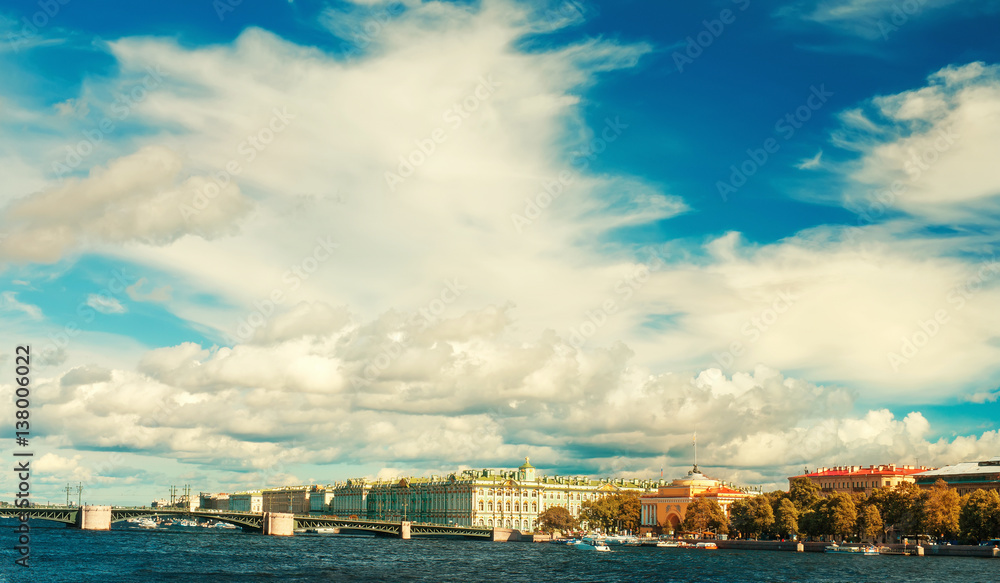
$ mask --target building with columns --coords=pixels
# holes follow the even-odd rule
[[[595,479],[578,476],[540,476],[526,457],[525,462],[516,470],[466,470],[445,476],[409,477],[386,480],[350,480],[332,487],[331,514],[342,516],[354,515],[374,520],[400,521],[405,520],[420,522],[533,530],[538,526],[538,516],[547,509],[556,506],[564,507],[577,518],[584,502],[621,492],[645,493],[655,488],[658,482],[617,479]]]
[[[747,488],[737,489],[720,481],[706,476],[699,471],[698,466],[694,466],[684,477],[673,480],[670,484],[660,485],[656,492],[641,496],[641,508],[640,535],[651,534],[671,534],[677,531],[685,517],[688,505],[697,498],[708,498],[718,503],[728,517],[729,513],[729,505],[738,500],[758,495],[759,491]]]

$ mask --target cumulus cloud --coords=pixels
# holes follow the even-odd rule
[[[371,464],[416,471],[479,465],[506,466],[526,454],[539,466],[652,477],[663,467],[676,471],[691,462],[690,435],[697,429],[706,465],[730,477],[776,484],[805,464],[902,462],[909,456],[945,462],[995,449],[995,433],[939,440],[919,410],[899,419],[879,404],[857,411],[855,389],[883,400],[964,395],[997,372],[996,270],[962,253],[982,239],[930,241],[907,236],[940,207],[955,213],[990,203],[993,166],[977,178],[941,161],[912,186],[913,198],[891,202],[915,221],[818,228],[762,246],[731,233],[697,245],[672,244],[638,251],[609,243],[608,233],[687,213],[684,201],[636,177],[595,173],[590,164],[630,137],[628,111],[603,111],[604,126],[586,127],[581,96],[605,71],[638,66],[651,47],[594,39],[524,52],[517,47],[540,27],[523,5],[494,1],[478,4],[408,3],[353,60],[290,43],[264,30],[248,28],[231,44],[195,49],[164,38],[124,38],[108,45],[122,71],[138,71],[148,63],[171,63],[170,78],[131,112],[158,144],[127,151],[83,177],[11,201],[2,219],[23,235],[0,243],[6,257],[49,261],[88,246],[172,275],[184,294],[138,281],[127,290],[132,301],[168,301],[178,317],[227,341],[217,347],[190,342],[149,350],[134,371],[87,366],[39,383],[41,425],[60,428],[65,443],[81,449],[117,448],[242,474],[248,480],[291,480],[293,464]],[[987,65],[946,68],[915,91],[877,98],[845,113],[835,143],[859,152],[861,161],[844,174],[875,189],[904,172],[906,148],[935,143],[933,130],[956,126],[961,136],[947,153],[975,155],[991,141],[995,72]],[[207,207],[189,217],[178,211],[212,183],[223,185]],[[986,115],[978,128],[969,125],[975,111]],[[937,189],[954,178],[954,194]]]
[[[582,352],[550,333],[530,343],[504,341],[502,332],[485,338],[474,330],[459,335],[447,320],[428,327],[425,338],[416,334],[396,352],[387,328],[403,329],[411,319],[402,317],[393,326],[348,324],[324,336],[305,329],[300,337],[274,341],[266,347],[251,345],[213,349],[187,344],[150,351],[138,372],[75,368],[58,379],[39,383],[38,417],[79,448],[113,448],[251,475],[283,476],[293,464],[351,463],[402,467],[418,473],[475,466],[506,466],[526,454],[540,467],[574,467],[593,474],[604,471],[650,478],[663,466],[677,472],[692,461],[691,434],[698,431],[702,464],[722,477],[780,485],[785,476],[805,464],[905,462],[917,456],[924,463],[948,463],[950,456],[985,455],[995,444],[995,435],[931,441],[931,425],[917,410],[900,419],[882,408],[854,416],[855,394],[840,388],[818,386],[760,365],[748,373],[725,374],[714,368],[695,374],[655,373],[634,364],[634,356],[624,347]],[[48,382],[58,383],[65,395],[47,389]],[[447,341],[433,339],[449,328]]]
[[[234,184],[228,184],[221,188],[204,176],[182,176],[183,160],[175,151],[159,146],[147,146],[132,154],[113,161],[106,166],[93,168],[87,178],[73,179],[14,201],[0,214],[0,220],[11,235],[0,242],[0,258],[21,261],[53,262],[79,245],[107,243],[121,244],[128,243],[165,244],[187,234],[213,237],[234,232],[236,220],[247,212],[250,205]],[[198,197],[205,197],[212,191],[210,204],[199,202]]]
[[[863,155],[849,176],[855,184],[845,194],[845,204],[869,222],[885,220],[888,208],[916,216],[920,221],[937,224],[958,224],[996,223],[1000,209],[1000,172],[989,156],[1000,144],[1000,66],[975,63],[947,67],[929,76],[926,87],[873,99],[865,112],[857,112],[834,137],[838,144],[858,151]],[[855,122],[862,119],[867,120],[863,126]]]

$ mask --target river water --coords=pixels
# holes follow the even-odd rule
[[[415,539],[411,540],[335,535],[296,534],[292,537],[270,537],[241,531],[202,528],[144,530],[117,526],[107,532],[80,531],[49,522],[32,521],[30,570],[15,566],[13,522],[4,520],[0,526],[0,543],[4,549],[0,577],[1,583],[220,582],[423,581],[592,582],[822,582],[995,583],[1000,581],[1000,559],[947,557],[859,556],[836,554],[759,551],[702,551],[648,547],[614,547],[611,553],[594,553],[546,543],[495,543],[469,540]]]

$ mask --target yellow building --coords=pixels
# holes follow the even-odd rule
[[[922,466],[918,468],[908,465],[884,464],[865,467],[859,466],[837,466],[830,468],[822,467],[813,472],[788,478],[790,483],[794,479],[807,478],[820,487],[821,491],[825,494],[837,492],[862,492],[869,495],[876,488],[891,488],[902,482],[914,482],[914,476],[929,469]]]
[[[303,486],[289,486],[262,490],[262,512],[277,512],[299,514],[310,514],[310,495],[320,488],[314,485],[307,485]]]
[[[656,534],[668,534],[679,530],[679,526],[684,519],[688,505],[699,497],[711,499],[718,503],[728,517],[730,504],[741,499],[759,495],[760,491],[733,488],[716,479],[710,478],[701,473],[696,465],[684,477],[673,480],[669,485],[660,485],[656,493],[642,495],[641,502],[640,536],[647,533]]]

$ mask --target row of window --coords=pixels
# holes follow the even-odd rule
[[[516,520],[497,520],[495,524],[493,519],[479,519],[478,524],[481,526],[485,526],[503,528],[509,528],[534,529],[536,525],[536,521],[531,519],[530,523],[527,519],[519,521],[515,519]]]
[[[887,481],[883,483],[877,482],[853,482],[847,483],[833,482],[820,484],[821,488],[835,489],[838,488],[876,488],[882,486],[888,486],[889,482]]]
[[[486,510],[490,511],[494,511],[494,502],[490,501],[484,504],[481,500],[479,503],[479,510],[482,511]],[[521,505],[517,502],[513,502],[513,512],[521,512]],[[531,502],[531,512],[538,513],[538,504],[535,502]],[[511,513],[512,507],[511,502],[507,501],[506,504],[506,511]],[[503,503],[498,502],[496,505],[496,510],[503,510],[504,506]],[[526,501],[523,506],[523,511],[528,512],[528,504]]]

